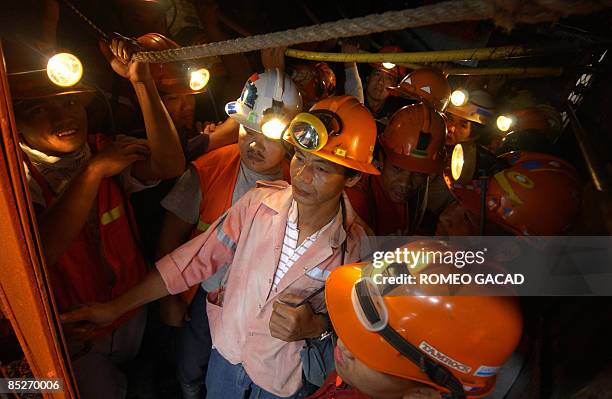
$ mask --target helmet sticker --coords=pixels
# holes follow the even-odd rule
[[[511,171],[507,173],[508,177],[513,181],[526,188],[530,189],[534,187],[535,185],[533,181],[526,176],[515,171]]]
[[[461,363],[449,357],[436,349],[425,341],[422,341],[418,347],[426,354],[437,361],[451,368],[463,373],[470,373],[471,367]]]
[[[475,376],[482,377],[491,377],[497,375],[498,371],[499,371],[500,367],[489,366],[481,365],[474,373]]]
[[[257,92],[257,88],[250,78],[245,85],[243,91],[241,95],[241,101],[247,106],[252,109],[254,108],[256,99],[258,98]]]
[[[509,195],[510,199],[514,202],[522,205],[523,201],[517,196],[512,187],[506,176],[505,171],[501,171],[494,175],[495,179],[503,190]]]
[[[431,88],[428,86],[423,86],[425,87],[421,87],[421,90],[430,94],[431,94]]]

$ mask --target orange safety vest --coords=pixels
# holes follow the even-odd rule
[[[232,198],[240,167],[240,154],[238,144],[232,144],[212,151],[201,156],[192,163],[199,176],[201,193],[200,212],[198,223],[191,233],[191,239],[206,231],[210,225],[232,206]],[[191,302],[197,290],[197,285],[180,295],[187,304]],[[283,159],[281,166],[283,173],[284,180],[290,183],[289,162]]]
[[[137,239],[131,225],[132,211],[120,184],[114,178],[103,178],[98,189],[97,204],[99,243],[87,232],[87,226],[84,227],[69,247],[54,265],[47,265],[56,302],[61,313],[83,304],[95,302],[106,302],[120,295],[141,281],[147,272],[148,268],[137,243]],[[40,172],[32,165],[25,154],[23,154],[33,179],[41,186],[47,208],[55,200],[56,196]],[[131,318],[139,309],[135,309],[120,318],[111,325],[99,329],[92,335],[97,336],[108,334]],[[100,134],[89,137],[90,146],[95,150],[100,150],[109,140],[106,136]],[[114,284],[109,281],[109,267],[113,274]]]
[[[233,194],[240,166],[240,154],[238,144],[233,144],[215,150],[200,157],[192,162],[199,176],[201,193],[200,213],[198,223],[196,227],[192,232],[191,238],[192,238],[206,231],[210,225],[231,207]],[[290,182],[289,163],[284,160],[281,165],[283,173],[283,180]]]

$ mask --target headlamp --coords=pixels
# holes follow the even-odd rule
[[[202,68],[191,72],[190,81],[189,85],[192,90],[197,91],[202,90],[207,84],[209,80],[210,76],[210,72],[206,68]]]
[[[509,115],[499,115],[496,121],[497,126],[500,131],[505,132],[509,131],[511,127],[515,124],[515,119],[513,116]]]
[[[50,80],[55,84],[62,87],[68,87],[73,86],[79,82],[83,73],[83,68],[79,59],[71,53],[58,53],[50,58],[47,64],[47,74]]]
[[[459,89],[454,91],[451,95],[450,100],[453,105],[457,107],[463,106],[463,105],[467,104],[469,97],[468,92],[462,89]]]
[[[476,178],[489,176],[497,171],[507,167],[506,162],[499,159],[489,150],[472,142],[468,142],[455,145],[451,158],[451,173],[453,180],[462,183],[466,183]]]
[[[389,62],[383,62],[382,65],[385,69],[392,69],[396,67],[397,66],[393,63]]]
[[[267,137],[276,140],[280,139],[284,130],[286,126],[286,123],[283,123],[278,117],[274,116],[265,121],[265,117],[262,125],[262,133]]]
[[[282,136],[283,132],[287,126],[288,122],[283,106],[283,103],[275,100],[273,100],[271,107],[263,111],[260,124],[262,133],[267,137],[274,140],[279,140]]]
[[[343,127],[341,119],[334,112],[327,110],[315,110],[308,112],[298,114],[291,122],[288,128],[288,133],[301,148],[307,151],[317,151],[325,146],[330,136],[340,134]]]

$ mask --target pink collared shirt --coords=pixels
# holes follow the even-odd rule
[[[288,293],[304,296],[322,286],[327,275],[342,263],[341,245],[346,236],[346,250],[344,264],[359,261],[368,249],[367,228],[354,212],[347,197],[343,195],[345,206],[346,232],[342,225],[342,218],[335,218],[332,224],[290,268],[278,283],[277,292],[271,292],[276,269],[280,258],[292,195],[291,187],[284,181],[271,182],[258,182],[258,187],[250,191],[202,234],[157,262],[157,267],[170,293],[179,293],[209,278],[225,281],[222,307],[208,302],[207,307],[213,345],[231,364],[241,363],[255,384],[278,396],[290,396],[297,392],[302,383],[302,367],[299,354],[304,342],[300,341],[288,343],[272,337],[269,328],[272,306],[279,294]],[[324,293],[311,300],[311,307],[317,312],[325,312]],[[229,275],[224,276],[229,264]]]

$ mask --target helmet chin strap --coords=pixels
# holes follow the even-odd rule
[[[388,324],[377,332],[382,338],[402,355],[419,367],[421,371],[427,375],[431,381],[440,386],[447,388],[451,392],[447,393],[441,393],[443,397],[449,399],[466,399],[465,392],[461,383],[447,368],[426,356],[416,347],[404,338]],[[368,291],[365,280],[362,279],[355,284],[355,288],[359,303],[366,317],[372,322],[380,321],[380,316]]]

